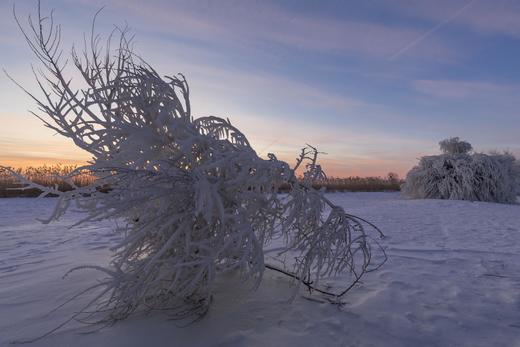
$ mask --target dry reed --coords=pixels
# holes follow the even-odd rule
[[[15,172],[33,182],[48,187],[56,187],[61,191],[68,191],[72,189],[71,185],[64,181],[63,177],[69,174],[78,167],[74,165],[61,165],[45,165],[37,167],[30,167],[13,169]],[[6,170],[0,169],[0,197],[36,197],[42,192],[35,188],[20,190],[24,185],[12,174]],[[95,178],[87,172],[82,174],[73,176],[72,180],[75,185],[80,187],[85,186],[93,182]]]

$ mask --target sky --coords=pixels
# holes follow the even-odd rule
[[[42,0],[42,11],[55,10],[55,19],[62,27],[64,53],[69,53],[74,42],[82,44],[84,32],[89,33],[94,13],[104,6],[96,25],[97,31],[106,37],[115,25],[129,25],[135,35],[135,50],[163,75],[184,74],[188,78],[193,115],[198,116],[214,115],[227,118],[246,135],[259,155],[265,157],[269,151],[292,164],[300,150],[307,142],[325,153],[320,161],[329,176],[384,176],[389,172],[397,172],[402,178],[421,156],[438,153],[438,141],[455,135],[470,142],[477,151],[508,150],[520,157],[520,0],[466,0],[310,1],[302,0],[280,1],[58,0]],[[89,155],[75,148],[71,142],[43,127],[41,121],[28,112],[36,109],[35,103],[10,81],[5,74],[0,74],[0,165],[18,166],[60,163],[80,163],[89,159]],[[30,65],[38,66],[15,23],[12,11],[13,3],[22,21],[36,10],[36,0],[1,0],[0,5],[0,66],[30,91],[37,91]]]

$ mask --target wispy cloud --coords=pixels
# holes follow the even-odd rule
[[[167,2],[150,0],[150,5],[142,7],[142,1],[132,0],[113,0],[110,4],[110,8],[116,8],[120,16],[130,15],[136,16],[152,25],[155,30],[160,30],[177,36],[214,44],[216,39],[222,44],[229,45],[236,48],[246,46],[250,49],[256,46],[259,50],[264,49],[266,44],[275,44],[284,45],[296,50],[326,52],[345,54],[359,54],[370,57],[384,59],[422,34],[420,30],[412,26],[402,25],[387,25],[366,20],[352,20],[346,21],[318,15],[310,15],[288,10],[271,2],[251,2],[245,3],[230,1],[220,1],[217,6],[208,3],[173,1]],[[433,40],[429,46],[414,54],[426,57],[443,52],[447,53],[451,50],[441,42]],[[103,1],[94,0],[82,2],[94,8],[102,5]]]
[[[233,69],[221,69],[198,65],[190,67],[194,77],[198,82],[198,86],[209,92],[229,97],[238,96],[242,98],[259,99],[264,99],[264,102],[287,102],[296,106],[301,106],[325,109],[337,112],[348,112],[364,104],[363,100],[358,100],[345,95],[341,95],[331,90],[321,88],[317,85],[310,85],[306,83],[297,81],[277,75],[266,73],[257,73]]]
[[[5,156],[38,157],[56,158],[57,159],[61,158],[71,160],[76,159],[80,159],[82,160],[90,157],[87,153],[75,147],[67,146],[67,142],[61,138],[40,140],[36,140],[20,139],[12,137],[2,137],[0,140],[1,155]]]
[[[388,3],[388,9],[417,18],[429,19],[433,21],[440,22],[436,27],[445,25],[444,21],[453,22],[451,25],[468,29],[473,32],[484,34],[499,34],[517,37],[520,37],[520,4],[514,1],[502,0],[485,1],[481,0],[470,1],[466,0],[446,0],[424,1],[393,0],[390,6]],[[456,18],[456,22],[452,20]]]
[[[412,84],[416,90],[427,95],[439,98],[456,99],[461,99],[490,96],[494,96],[500,94],[509,93],[513,87],[486,82],[455,80],[415,80]]]

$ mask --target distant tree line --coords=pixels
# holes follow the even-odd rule
[[[316,189],[324,189],[329,192],[341,192],[341,191],[364,192],[399,191],[401,186],[404,182],[396,173],[390,172],[384,177],[376,176],[362,177],[358,176],[340,177],[324,177],[319,179],[313,180],[312,186]],[[76,165],[45,165],[37,167],[18,168],[14,170],[22,176],[29,178],[32,181],[43,186],[50,187],[56,187],[61,191],[70,191],[73,187],[62,178],[65,177],[78,168]],[[20,190],[25,186],[17,178],[7,171],[0,169],[0,197],[36,197],[41,194],[41,190],[35,188],[31,188]],[[93,182],[96,178],[91,174],[86,172],[81,175],[76,175],[72,177],[73,183],[79,187],[83,187]],[[289,187],[281,186],[279,190],[284,191]],[[304,180],[303,175],[298,179]]]

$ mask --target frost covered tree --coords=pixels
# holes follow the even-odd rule
[[[391,183],[395,184],[399,183],[400,179],[398,174],[394,172],[389,172],[386,177],[386,180]]]
[[[453,137],[440,141],[439,144],[441,151],[445,154],[450,154],[454,155],[459,154],[467,154],[472,151],[472,147],[470,143],[465,141],[461,141],[458,137]]]
[[[443,154],[422,157],[418,165],[410,170],[402,187],[403,193],[412,198],[421,198],[484,201],[506,203],[515,203],[520,192],[520,167],[518,162],[512,154],[508,153],[470,153],[473,147],[468,142],[460,141],[458,137],[443,140],[439,144]]]
[[[378,267],[385,258],[374,259],[374,251],[380,248],[375,238],[383,235],[367,221],[349,214],[312,188],[310,181],[325,176],[316,161],[318,151],[312,147],[304,148],[294,169],[271,153],[266,160],[258,156],[244,135],[226,119],[212,116],[195,118],[191,112],[189,87],[183,75],[163,77],[134,52],[126,29],[116,29],[104,42],[93,32],[83,52],[72,50],[71,62],[82,78],[82,86],[74,88],[72,79],[66,77],[66,64],[60,46],[60,27],[54,24],[52,16],[43,17],[38,9],[38,18],[24,26],[17,21],[31,49],[43,66],[35,75],[43,98],[25,90],[37,103],[40,113],[36,114],[47,127],[68,138],[92,156],[90,163],[63,177],[75,190],[62,192],[37,185],[19,176],[30,187],[38,187],[46,194],[53,193],[59,196],[54,212],[45,222],[56,220],[73,204],[87,214],[79,223],[117,218],[122,239],[114,248],[113,260],[106,267],[85,266],[80,269],[95,269],[104,273],[107,277],[84,292],[96,292],[95,296],[73,319],[83,314],[82,321],[111,322],[123,319],[138,309],[167,309],[178,317],[202,314],[208,309],[217,280],[229,272],[241,273],[243,282],[257,288],[266,268],[277,271],[308,287],[337,300],[366,273]],[[283,248],[276,256],[287,260],[281,263],[266,264],[263,248],[274,239],[283,240]],[[320,283],[331,276],[342,276],[346,288],[334,292]],[[85,172],[95,175],[95,182],[86,187],[75,187],[72,178]],[[307,164],[304,182],[297,180],[295,170]],[[279,194],[278,189],[282,185],[291,187],[286,194]],[[93,308],[97,318],[90,317]]]
[[[305,171],[303,173],[303,181],[308,184],[319,183],[319,182],[327,179],[327,176],[320,165],[317,160],[320,153],[316,148],[312,146],[307,144],[307,146],[301,150],[300,156],[297,160],[296,167],[297,168],[301,166],[302,162],[306,161],[305,167]]]

